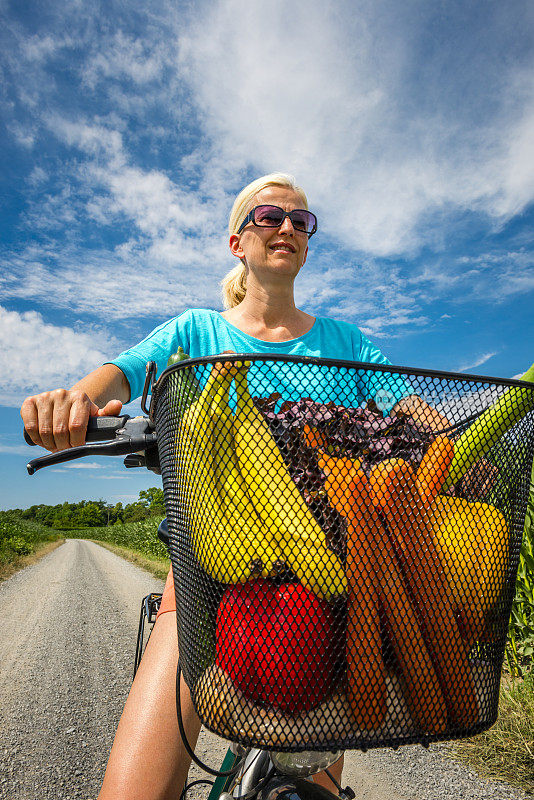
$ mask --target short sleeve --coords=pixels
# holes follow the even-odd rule
[[[398,401],[414,393],[413,388],[409,380],[403,376],[382,372],[368,371],[367,376],[367,400],[372,399],[383,412],[388,413]],[[366,363],[390,365],[392,364],[383,354],[365,335],[361,333],[359,360]]]
[[[152,361],[156,362],[158,375],[166,368],[169,356],[176,352],[180,344],[187,353],[188,351],[188,311],[164,323],[152,331],[147,337],[131,348],[124,351],[116,358],[106,363],[112,363],[121,369],[129,383],[130,389],[130,402],[141,396],[145,379],[147,362]]]

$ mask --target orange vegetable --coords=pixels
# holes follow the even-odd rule
[[[326,449],[328,446],[328,439],[316,428],[314,428],[306,424],[303,429],[304,440],[309,447],[313,449]]]
[[[346,567],[347,585],[347,635],[346,648],[347,670],[347,696],[355,719],[359,727],[368,730],[378,730],[384,723],[387,711],[387,691],[385,666],[383,660],[375,569],[375,556],[373,547],[370,542],[370,533],[363,516],[353,514],[355,481],[360,484],[367,480],[364,472],[354,468],[343,459],[329,459],[330,471],[324,484],[330,501],[339,513],[349,518],[348,527]]]
[[[440,435],[432,442],[422,459],[417,471],[416,484],[423,503],[430,504],[440,492],[447,477],[454,455],[454,446],[451,440],[445,435]]]
[[[348,606],[347,639],[348,695],[356,717],[358,703],[362,707],[357,718],[363,727],[362,713],[379,723],[384,696],[375,689],[371,693],[361,672],[362,665],[367,665],[371,685],[378,688],[380,679],[385,676],[381,653],[377,648],[380,637],[378,625],[379,618],[377,600],[383,611],[390,640],[402,674],[405,699],[413,719],[423,731],[436,734],[442,733],[446,728],[447,711],[440,685],[398,566],[394,550],[369,499],[369,488],[366,474],[359,470],[350,481],[331,473],[324,484],[332,505],[348,519],[347,562]],[[367,585],[367,601],[362,611],[361,603]],[[366,647],[357,642],[362,636],[366,637]],[[366,690],[371,699],[364,700]]]
[[[367,480],[365,476],[359,481],[350,483],[353,494],[353,514],[366,521],[370,539],[372,558],[377,580],[379,602],[383,612],[385,625],[396,659],[402,674],[403,692],[410,714],[421,730],[434,734],[440,734],[445,730],[447,722],[447,710],[441,687],[402,576],[394,549],[369,498]],[[349,557],[349,545],[347,551],[347,561]]]
[[[424,505],[419,496],[413,475],[409,474],[405,462],[398,460],[389,470],[384,468],[385,461],[378,465],[380,472],[373,470],[371,477],[371,498],[383,512],[406,578],[429,651],[440,682],[450,716],[458,725],[468,727],[478,720],[478,707],[468,661],[468,648],[460,633],[454,611],[450,588],[434,543],[430,522]],[[386,480],[381,484],[380,474],[385,474]]]
[[[374,571],[375,559],[367,526],[355,519],[349,521],[348,530],[346,572],[347,578],[347,633],[346,648],[347,670],[347,695],[355,720],[359,727],[365,730],[378,730],[384,723],[387,712],[387,691],[385,666],[383,661],[377,596]]]
[[[384,612],[386,630],[402,674],[404,689],[404,696],[411,715],[421,729],[428,733],[439,734],[445,732],[447,721],[447,709],[440,683],[397,562],[393,546],[379,522],[376,526],[376,545],[381,554],[378,564],[379,597],[381,606]]]
[[[398,489],[401,484],[403,479],[415,478],[415,474],[411,465],[402,459],[393,458],[382,461],[373,467],[369,480],[370,498],[373,504],[379,509],[385,512],[387,511],[391,513],[397,502]]]

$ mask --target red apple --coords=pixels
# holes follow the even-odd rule
[[[221,601],[217,619],[216,662],[231,678],[234,683],[247,697],[292,714],[297,714],[309,710],[322,702],[328,693],[333,672],[336,628],[334,618],[328,604],[297,583],[277,585],[267,580],[260,579],[254,582],[228,587]]]

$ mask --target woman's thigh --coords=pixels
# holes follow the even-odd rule
[[[99,800],[175,800],[179,796],[189,769],[190,759],[181,740],[176,716],[175,687],[178,656],[176,612],[167,612],[158,618],[130,691],[114,740]],[[192,706],[188,689],[182,682],[181,693],[183,718],[188,741],[195,746],[201,724]]]

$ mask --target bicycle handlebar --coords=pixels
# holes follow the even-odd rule
[[[89,421],[84,445],[45,455],[32,460],[27,465],[27,470],[30,475],[44,467],[92,455],[102,455],[111,456],[126,455],[125,466],[130,467],[144,466],[159,474],[159,462],[157,450],[157,437],[149,418],[140,416],[132,418],[128,415],[117,417],[91,417]],[[28,444],[34,445],[25,429],[24,438]],[[127,456],[131,454],[139,454],[129,460]]]
[[[125,426],[126,422],[130,419],[130,415],[123,415],[115,417],[113,416],[95,417],[90,417],[88,423],[86,435],[86,442],[106,441],[111,439],[119,430]],[[24,438],[27,444],[31,446],[36,446],[30,437],[26,429],[24,429]]]

